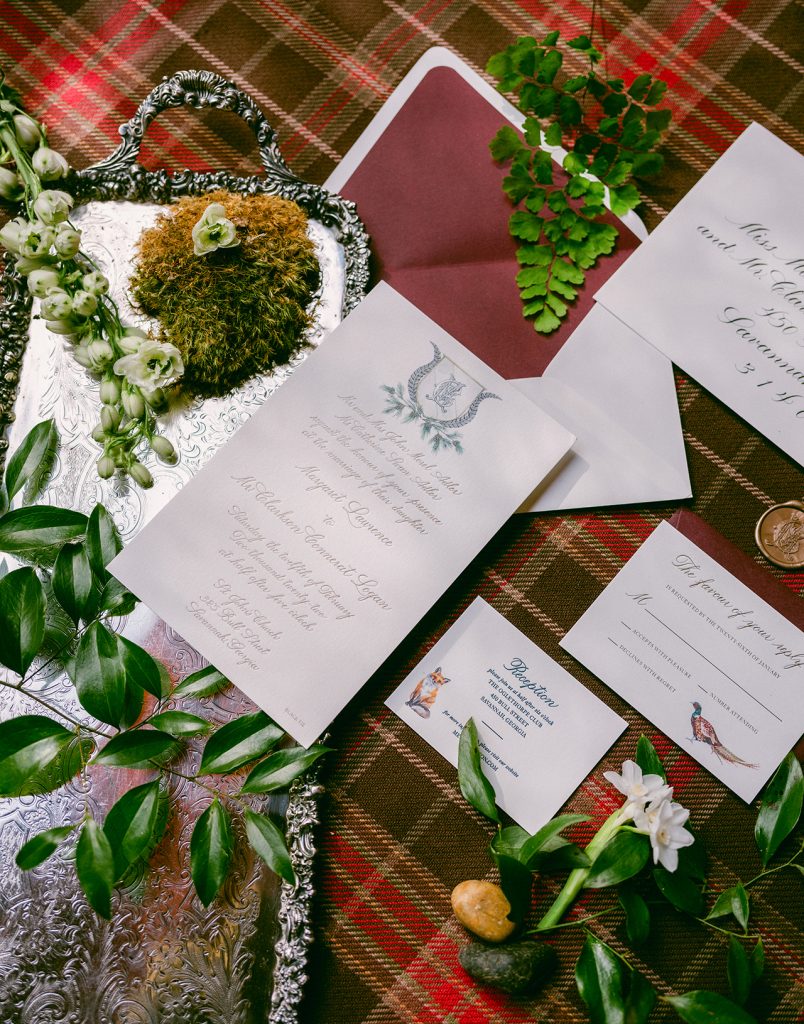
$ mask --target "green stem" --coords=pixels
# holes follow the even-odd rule
[[[563,887],[554,902],[537,924],[535,931],[543,931],[555,928],[581,891],[588,876],[590,868],[577,868],[570,873]],[[616,833],[623,823],[620,807],[606,820],[585,849],[591,866],[601,851]]]
[[[232,794],[222,793],[215,788],[199,780],[198,776],[191,776],[172,768],[158,765],[154,761],[155,767],[160,767],[160,770],[193,783],[209,792],[217,797],[231,800],[245,808],[249,806],[244,801]]]
[[[17,691],[41,705],[53,714],[57,715],[76,727],[91,732],[108,739],[109,735],[101,730],[72,718],[70,715],[31,692],[23,689],[22,684],[15,684],[0,678],[0,685]]]
[[[762,871],[756,876],[750,880],[743,883],[744,889],[765,877],[792,865],[797,862],[799,856],[804,848],[804,843],[802,843],[802,847],[787,861],[776,867]]]
[[[602,916],[618,911],[620,908],[616,906],[612,906],[604,909],[576,920],[565,922],[551,926],[549,930],[551,931],[583,925],[588,922]],[[532,934],[546,930],[540,923],[537,928],[528,930],[525,934]]]
[[[747,939],[757,939],[761,937],[759,934],[750,934],[747,932],[738,932],[718,926],[706,919],[699,917],[695,919],[700,923],[721,933],[730,936]]]

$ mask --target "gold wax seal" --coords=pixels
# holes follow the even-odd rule
[[[764,556],[779,567],[790,570],[804,568],[804,502],[793,500],[774,506],[765,511],[758,521],[755,532],[756,543]]]

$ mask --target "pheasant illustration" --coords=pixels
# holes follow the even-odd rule
[[[692,702],[693,712],[691,717],[692,741],[698,741],[708,744],[719,760],[755,769],[759,766],[745,761],[733,753],[721,743],[714,727],[707,719],[703,717],[701,704],[697,702]]]

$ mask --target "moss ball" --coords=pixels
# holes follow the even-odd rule
[[[159,216],[154,226],[142,233],[137,249],[130,293],[137,309],[159,322],[159,339],[177,346],[186,365],[182,385],[184,392],[204,397],[224,395],[253,376],[285,363],[305,344],[305,332],[311,321],[309,307],[319,280],[319,267],[313,244],[306,234],[307,216],[297,204],[278,197],[263,195],[244,196],[221,190],[176,201]],[[191,230],[211,203],[220,203],[237,230],[238,245],[195,256]]]

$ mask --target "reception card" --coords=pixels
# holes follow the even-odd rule
[[[457,766],[459,737],[466,720],[473,718],[478,730],[482,766],[495,791],[496,803],[532,834],[556,813],[624,730],[626,723],[484,600],[478,597],[386,701],[389,707],[450,762]]]
[[[563,639],[562,646],[744,800],[751,802],[804,730],[804,706],[800,698],[804,681],[804,637],[801,614],[792,622],[678,530],[665,521],[653,533]]]
[[[303,745],[312,743],[442,593],[567,451],[574,437],[391,288],[381,283],[111,564],[110,571]]]
[[[605,306],[793,458],[804,465],[804,203],[804,157],[760,125],[752,123],[595,296]]]

